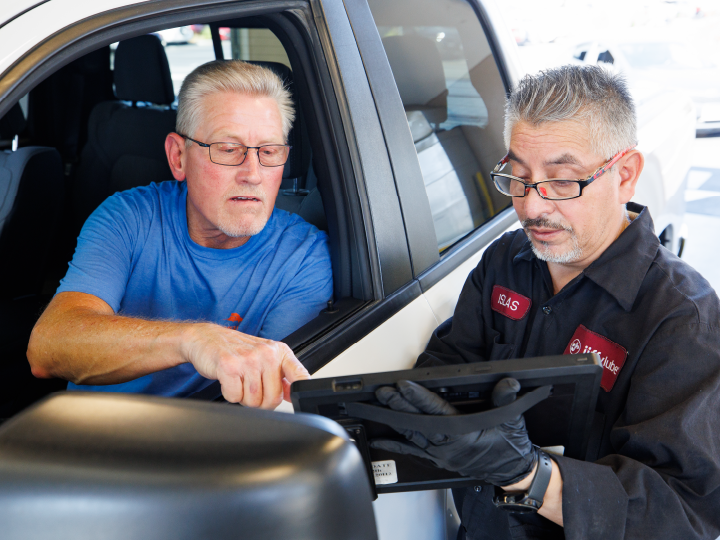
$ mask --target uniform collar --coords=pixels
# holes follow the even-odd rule
[[[628,211],[639,214],[611,245],[602,253],[600,257],[584,270],[583,274],[614,297],[625,311],[631,310],[642,283],[653,261],[660,246],[660,242],[654,231],[654,226],[648,208],[632,202],[627,204]],[[513,260],[514,262],[537,259],[528,239]]]

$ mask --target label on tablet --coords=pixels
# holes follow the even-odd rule
[[[385,461],[376,461],[372,462],[372,467],[376,486],[377,485],[398,483],[398,478],[396,468],[395,460],[387,460]]]
[[[491,299],[491,309],[513,320],[520,320],[526,315],[531,305],[531,300],[527,297],[499,285],[494,285]]]
[[[603,367],[603,372],[601,382],[601,388],[607,392],[611,391],[619,374],[626,360],[628,354],[626,349],[620,345],[611,341],[607,338],[588,329],[581,324],[576,330],[566,348],[563,354],[577,354],[598,353],[601,358],[601,363]]]

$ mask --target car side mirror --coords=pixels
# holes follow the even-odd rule
[[[220,539],[377,539],[371,490],[361,454],[338,423],[313,415],[294,415],[198,401],[124,394],[71,392],[52,395],[0,426],[0,518],[3,539],[140,540]]]

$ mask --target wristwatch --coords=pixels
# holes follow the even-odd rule
[[[543,504],[544,495],[548,487],[552,471],[552,464],[551,459],[543,450],[538,450],[538,467],[530,487],[528,491],[522,492],[506,492],[500,488],[496,487],[496,493],[493,499],[494,504],[498,507],[509,512],[522,513],[530,513],[537,512]]]

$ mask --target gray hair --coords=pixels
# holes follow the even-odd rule
[[[179,133],[193,137],[202,120],[202,102],[207,96],[220,92],[228,92],[275,99],[282,119],[283,136],[286,142],[295,117],[295,112],[290,93],[278,76],[270,69],[237,60],[217,60],[203,64],[191,72],[183,82],[178,98],[176,129]]]
[[[592,151],[608,159],[618,152],[637,144],[637,127],[635,107],[624,78],[598,66],[568,65],[547,70],[533,76],[527,74],[512,92],[506,103],[504,138],[508,149],[513,128],[519,122],[524,122],[536,127],[546,122],[578,121],[588,126]]]

